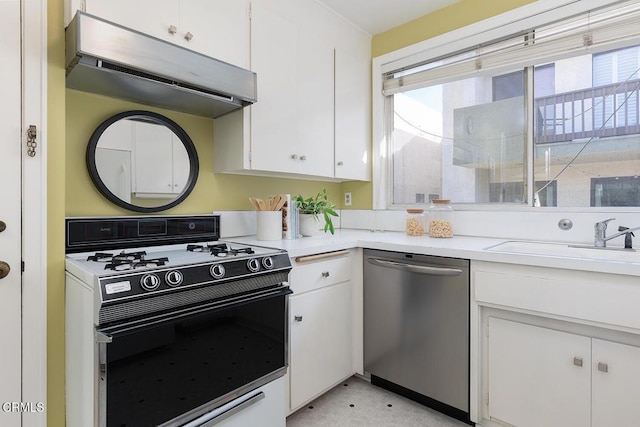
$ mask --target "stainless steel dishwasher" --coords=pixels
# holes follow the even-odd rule
[[[417,401],[470,424],[469,417],[469,260],[375,250],[364,250],[364,371],[370,373],[372,383]]]

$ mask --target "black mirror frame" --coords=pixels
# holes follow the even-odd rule
[[[199,172],[199,162],[197,152],[192,140],[184,130],[176,123],[163,115],[143,110],[131,110],[114,115],[99,125],[92,135],[88,144],[86,154],[86,162],[88,171],[91,179],[96,187],[103,196],[113,203],[123,208],[136,212],[149,213],[160,212],[176,206],[186,199],[192,191],[196,183]],[[109,190],[100,177],[98,173],[95,156],[97,145],[101,136],[110,125],[122,119],[140,117],[148,121],[166,126],[181,140],[188,154],[190,165],[190,169],[187,186],[177,198],[166,204],[154,207],[145,207],[139,206],[126,202],[119,198]]]

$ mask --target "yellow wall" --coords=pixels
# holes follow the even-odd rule
[[[462,0],[448,7],[416,19],[405,24],[374,36],[372,42],[372,56],[376,57],[468,25],[522,6],[535,1],[536,0],[511,0],[507,1],[501,0]]]
[[[48,33],[47,37],[48,49],[47,140],[48,171],[47,176],[47,298],[47,426],[52,427],[64,426],[64,245],[65,189],[65,116],[64,61],[63,0],[49,0],[48,5]]]
[[[49,55],[48,80],[48,272],[48,393],[47,415],[49,427],[64,426],[64,237],[63,226],[65,216],[133,214],[111,204],[96,191],[87,175],[84,157],[86,146],[93,131],[103,120],[118,112],[133,109],[147,109],[164,114],[182,126],[190,135],[196,146],[200,160],[200,175],[193,193],[179,206],[164,213],[208,213],[214,210],[250,209],[247,197],[252,196],[264,197],[278,192],[313,194],[325,185],[332,200],[339,206],[342,202],[342,192],[352,191],[353,201],[352,209],[369,209],[372,204],[372,183],[353,182],[341,184],[284,179],[212,174],[213,149],[211,139],[214,122],[208,119],[162,110],[65,89],[64,76],[64,57],[63,0],[48,0],[48,51]],[[446,9],[423,17],[374,37],[372,44],[373,55],[377,56],[525,4],[534,0],[487,1],[463,0]]]

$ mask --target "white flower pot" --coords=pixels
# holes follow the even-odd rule
[[[322,216],[315,217],[311,214],[307,214],[299,213],[299,231],[302,236],[308,237],[315,236],[319,235],[322,231],[325,223],[321,220]]]

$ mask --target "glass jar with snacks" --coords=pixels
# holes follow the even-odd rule
[[[410,236],[422,236],[425,232],[425,217],[423,209],[407,209],[406,224],[406,234]]]
[[[429,237],[440,238],[449,238],[453,237],[452,215],[453,211],[450,205],[450,200],[436,199],[431,202],[428,215],[428,229]]]

